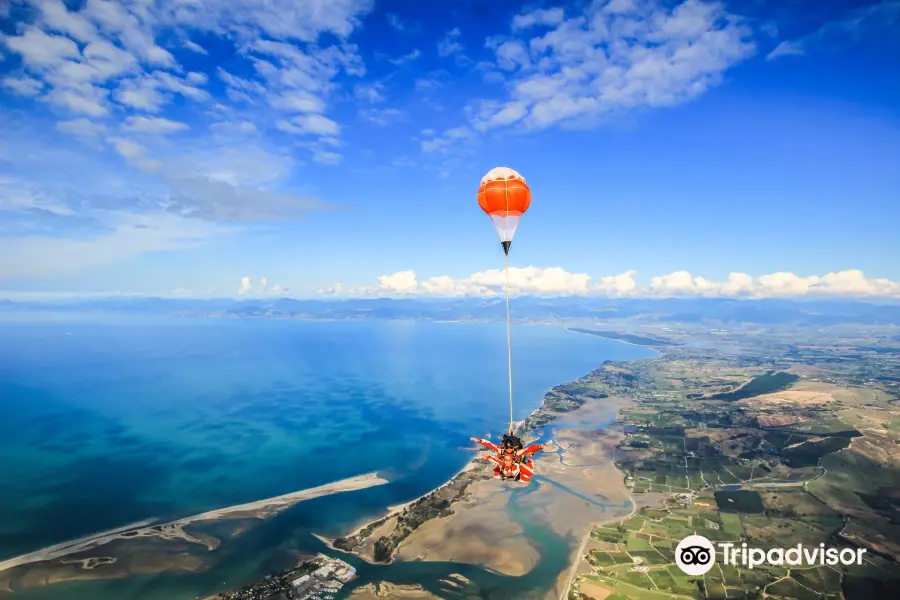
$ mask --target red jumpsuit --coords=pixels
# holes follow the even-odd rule
[[[497,455],[482,454],[484,459],[495,463],[494,477],[514,479],[529,482],[534,474],[532,454],[543,449],[543,444],[533,444],[519,451],[504,450],[497,445],[485,439],[476,439],[477,442],[497,453]],[[506,456],[511,457],[511,461],[503,460]]]

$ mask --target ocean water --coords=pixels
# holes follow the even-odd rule
[[[119,581],[66,583],[23,594],[22,598],[191,598],[241,584],[265,573],[290,566],[291,552],[323,549],[308,533],[336,534],[391,505],[417,497],[447,480],[471,458],[469,436],[502,432],[508,420],[505,325],[371,321],[321,322],[277,320],[69,317],[51,320],[29,319],[0,325],[0,560],[91,533],[151,518],[174,518],[286,493],[371,471],[385,473],[391,484],[300,504],[217,551],[213,568],[199,574],[149,575]],[[515,419],[521,419],[538,406],[548,388],[583,375],[605,360],[629,360],[653,356],[647,349],[545,326],[514,326]],[[461,567],[423,564],[395,568],[394,579],[438,577],[442,568],[459,572]],[[544,547],[560,542],[545,535]],[[545,560],[542,569],[558,570]]]

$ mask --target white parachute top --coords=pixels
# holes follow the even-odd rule
[[[481,186],[488,182],[498,180],[507,180],[511,178],[515,178],[527,183],[524,178],[516,171],[507,167],[500,166],[492,169],[481,179]]]

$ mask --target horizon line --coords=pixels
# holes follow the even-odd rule
[[[246,303],[253,302],[264,302],[273,303],[281,301],[315,302],[319,303],[381,300],[402,301],[445,301],[462,302],[485,301],[502,301],[503,296],[431,296],[422,294],[401,295],[291,296],[248,296],[244,295],[224,296],[180,296],[134,293],[100,293],[39,295],[27,298],[27,292],[18,298],[0,294],[0,302],[8,304],[40,303],[52,304],[57,302],[86,301],[144,300],[181,301],[229,301]],[[623,302],[634,301],[678,301],[691,300],[757,302],[776,301],[799,302],[832,302],[900,305],[900,298],[881,296],[812,295],[763,297],[747,295],[735,296],[702,296],[694,295],[648,296],[565,295],[549,296],[521,294],[514,297],[521,299]]]

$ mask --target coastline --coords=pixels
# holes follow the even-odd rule
[[[644,337],[636,334],[620,334],[611,331],[586,329],[579,327],[570,327],[566,326],[566,331],[584,335],[588,335],[622,343],[633,346],[648,348],[658,352],[661,352],[655,348],[679,345],[674,342],[657,338]],[[647,340],[643,342],[639,341],[630,341],[626,338]],[[616,337],[608,334],[614,334],[620,337]]]
[[[361,556],[352,551],[333,546],[334,541],[343,538],[351,538],[358,535],[368,527],[374,524],[388,520],[401,514],[409,508],[443,490],[459,479],[464,473],[476,471],[486,466],[479,456],[473,456],[460,470],[444,483],[430,490],[411,500],[388,506],[385,515],[376,519],[364,521],[361,525],[342,536],[331,538],[318,534],[311,534],[317,539],[324,543],[332,550],[355,555],[372,564],[376,564],[365,556]],[[514,426],[521,427],[526,421],[514,421]]]
[[[401,513],[409,507],[449,486],[450,484],[464,473],[477,467],[477,459],[474,458],[458,472],[453,477],[443,484],[410,501],[388,507],[388,513],[382,517],[373,521],[366,521],[360,526],[346,534],[337,538],[329,538],[320,534],[312,533],[311,535],[323,543],[331,550],[348,554],[353,554],[369,564],[379,564],[367,557],[367,556],[343,549],[334,545],[335,540],[343,538],[350,538],[358,535],[373,524],[389,520]]]
[[[477,455],[453,478],[416,499],[406,503],[390,506],[385,514],[364,524],[348,534],[331,540],[317,535],[331,550],[353,554],[368,563],[386,565],[398,560],[447,560],[476,564],[489,571],[498,571],[495,565],[476,559],[462,559],[446,548],[429,544],[441,530],[450,527],[445,533],[452,538],[454,525],[459,525],[461,511],[470,515],[476,509],[497,511],[499,507],[488,508],[484,493],[477,492],[487,484],[476,485],[472,493],[461,492],[448,499],[442,497],[442,492],[457,483],[465,473],[483,471],[481,479],[491,480],[487,466]],[[562,420],[562,428],[566,430],[565,417],[577,417],[580,412],[588,422],[597,410],[603,413],[610,410],[610,405],[595,401],[613,397],[621,400],[620,405],[612,407],[612,422],[609,427],[600,427],[602,441],[612,452],[624,435],[624,428],[614,425],[621,417],[623,407],[634,405],[634,398],[629,394],[598,393],[591,385],[608,383],[611,389],[631,388],[626,365],[636,361],[657,359],[664,355],[661,350],[648,344],[638,344],[612,338],[603,339],[644,347],[654,352],[657,356],[626,361],[604,361],[586,375],[552,388],[545,394],[540,405],[515,426],[516,434],[523,438],[552,423]],[[611,469],[627,498],[631,512],[587,523],[561,519],[561,523],[550,524],[552,528],[563,527],[562,535],[580,530],[581,546],[595,524],[621,521],[637,510],[637,504],[624,487],[625,473],[616,468],[610,454],[604,454],[609,462],[602,467]],[[572,565],[562,573],[552,589],[568,588],[570,572],[577,570],[580,556],[576,547],[566,563]],[[445,502],[445,509],[437,512],[417,510],[418,506],[428,502]],[[545,493],[539,497],[545,500],[546,490],[558,484],[549,478],[540,487]],[[520,575],[532,569],[533,563],[529,566],[514,569],[506,575]],[[579,441],[559,448],[562,453],[583,443]],[[597,483],[596,474],[586,475],[585,483]],[[557,471],[569,468],[560,455]],[[573,432],[578,433],[584,426],[572,423]],[[385,535],[384,530],[389,525],[392,529]],[[478,482],[476,478],[469,478],[469,483]],[[607,472],[604,482],[613,476]],[[551,452],[545,460],[558,454]],[[612,505],[603,510],[616,510]],[[499,509],[505,510],[505,502]]]

